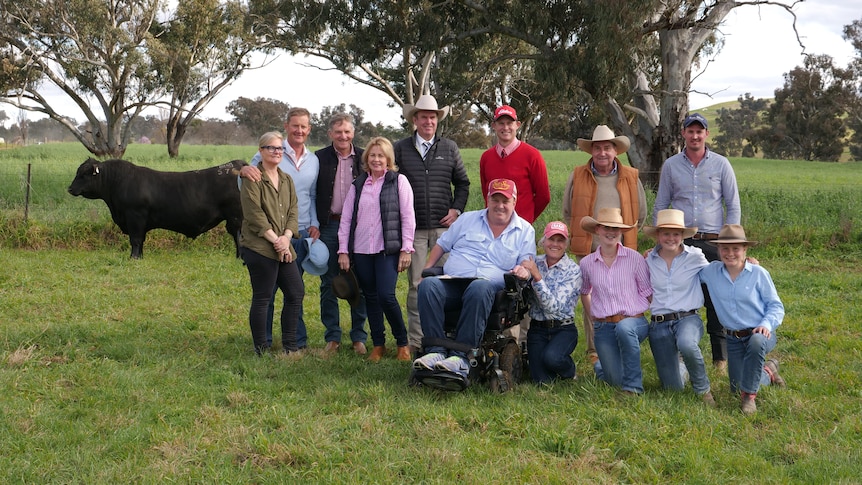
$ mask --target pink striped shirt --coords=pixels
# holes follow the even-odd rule
[[[618,253],[610,268],[605,264],[600,253],[601,248],[581,259],[580,264],[582,275],[581,294],[591,294],[591,316],[596,320],[620,314],[631,316],[645,312],[649,307],[649,298],[653,293],[650,281],[648,266],[644,258],[637,252],[618,243]]]
[[[385,175],[375,180],[369,174],[363,186],[357,213],[357,222],[354,235],[353,249],[356,254],[376,254],[384,250],[383,228],[380,207],[380,197]],[[410,253],[414,252],[413,244],[416,227],[412,187],[404,175],[399,174],[397,178],[401,226],[401,250]],[[349,241],[355,196],[355,185],[351,185],[344,202],[344,209],[342,213],[338,233],[339,248],[337,254],[348,254]]]

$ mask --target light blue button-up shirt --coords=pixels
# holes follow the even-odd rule
[[[764,326],[772,332],[783,322],[784,308],[770,275],[763,267],[746,262],[743,270],[733,282],[722,261],[713,261],[701,271],[700,278],[707,286],[718,317],[723,326],[730,330],[744,330]]]
[[[704,298],[699,278],[700,270],[709,264],[700,248],[683,245],[683,252],[676,256],[672,261],[670,269],[659,253],[660,245],[651,251],[647,258],[651,282],[653,289],[653,297],[650,307],[652,315],[659,315],[700,309],[704,303]]]
[[[450,255],[444,265],[445,274],[458,277],[479,277],[503,285],[503,274],[510,272],[518,263],[536,255],[535,234],[533,227],[514,212],[509,224],[499,236],[495,238],[487,221],[487,209],[476,211],[464,212],[435,243]]]
[[[723,224],[740,224],[741,211],[737,183],[732,167],[726,158],[707,149],[704,157],[696,167],[691,163],[684,151],[667,159],[662,166],[659,185],[654,205],[653,220],[655,224],[659,211],[670,207],[684,211],[686,227],[697,227],[699,232],[718,234]]]

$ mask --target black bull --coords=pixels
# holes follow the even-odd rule
[[[131,257],[137,259],[142,257],[144,240],[149,230],[158,228],[170,230],[194,238],[218,225],[222,221],[226,221],[226,230],[233,238],[239,255],[238,238],[242,222],[242,211],[237,179],[238,170],[244,165],[243,161],[237,160],[215,167],[185,172],[164,172],[138,166],[123,160],[109,160],[102,162],[90,158],[80,165],[68,191],[72,196],[82,196],[89,199],[102,199],[107,205],[116,224],[130,239]]]

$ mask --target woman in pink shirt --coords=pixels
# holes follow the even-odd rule
[[[405,176],[398,174],[394,161],[394,150],[390,141],[382,137],[375,137],[368,144],[362,156],[364,173],[357,177],[346,196],[338,233],[339,244],[338,261],[340,268],[345,271],[349,269],[352,261],[359,285],[365,297],[368,320],[374,347],[368,359],[377,363],[386,353],[384,315],[388,321],[398,349],[396,358],[401,361],[411,361],[402,310],[395,293],[398,274],[410,265],[415,229],[415,219],[412,187]]]
[[[585,310],[592,318],[594,329],[594,340],[599,359],[596,365],[596,375],[612,385],[619,387],[627,394],[642,394],[644,390],[640,360],[640,343],[648,337],[648,324],[643,314],[649,307],[653,292],[647,263],[638,252],[622,245],[621,240],[622,230],[634,227],[624,224],[620,208],[601,208],[596,219],[586,215],[580,222],[582,228],[588,233],[598,235],[599,245],[596,251],[583,257],[580,262],[582,276],[581,297]]]

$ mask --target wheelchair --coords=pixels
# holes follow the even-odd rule
[[[511,389],[519,382],[526,371],[526,355],[522,355],[522,350],[514,337],[505,335],[504,331],[519,323],[528,311],[526,293],[529,283],[518,279],[512,274],[504,275],[505,287],[497,292],[487,322],[483,337],[478,348],[472,348],[468,345],[456,342],[454,338],[461,309],[446,312],[444,322],[445,339],[423,338],[423,350],[414,357],[424,355],[424,347],[437,346],[465,353],[470,366],[468,378],[442,370],[413,369],[410,376],[410,384],[416,386],[425,386],[446,391],[463,391],[473,382],[487,382],[492,392],[503,393]],[[433,267],[422,271],[423,278],[443,275],[443,267]]]

